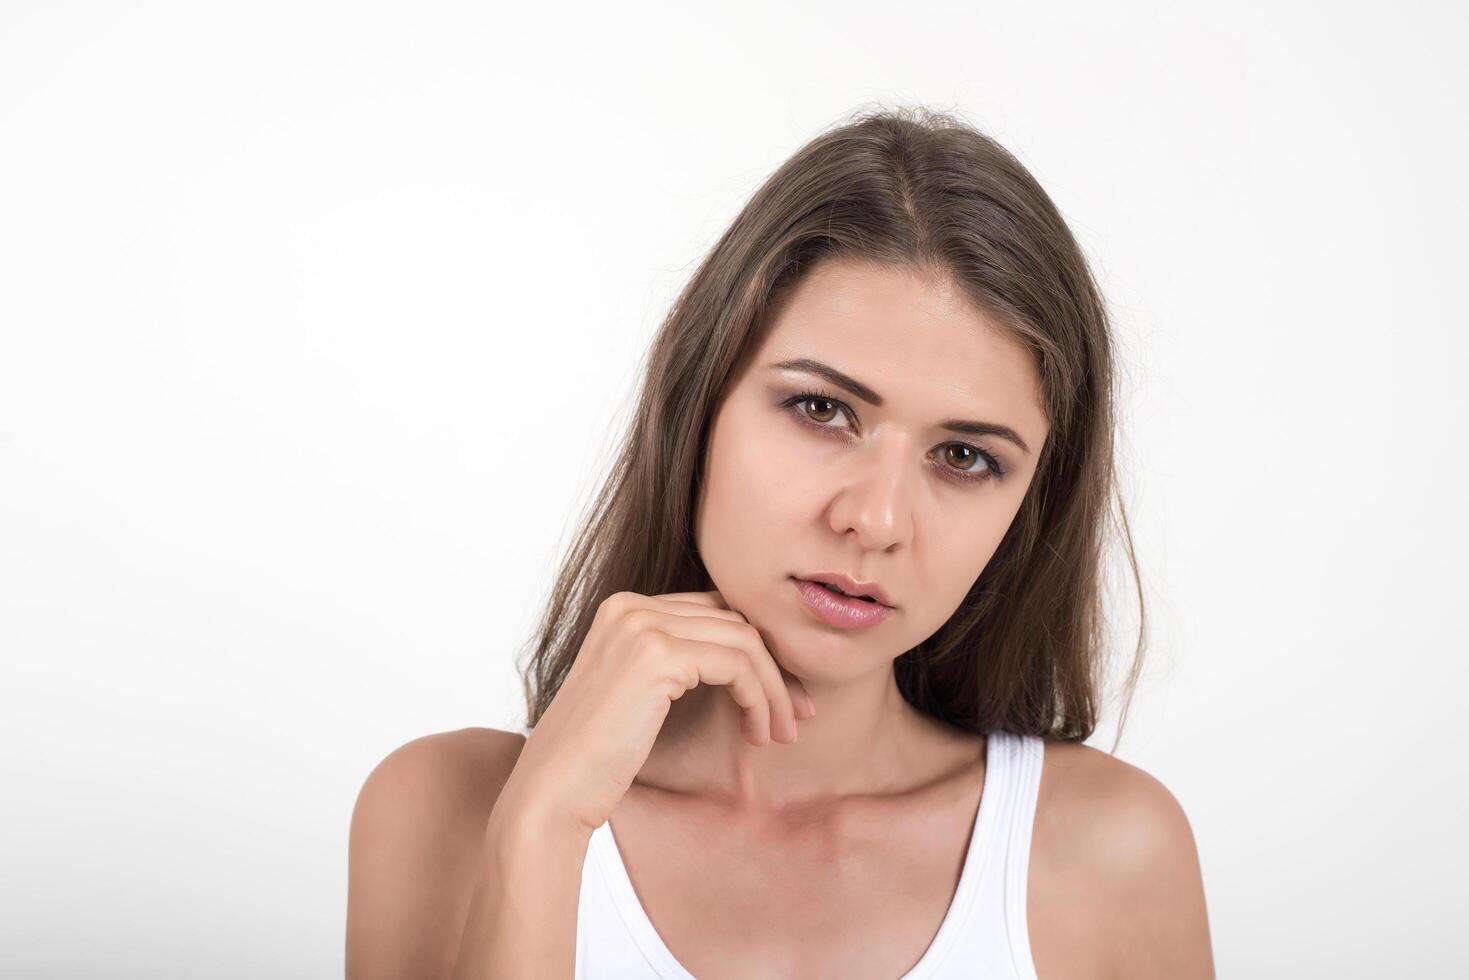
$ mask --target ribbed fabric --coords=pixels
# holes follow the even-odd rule
[[[1026,891],[1030,845],[1045,745],[1039,737],[998,731],[988,734],[984,783],[957,889],[935,938],[918,962],[898,980],[1038,980],[1031,955],[1026,914]],[[575,977],[579,980],[696,980],[664,944],[638,898],[608,822],[604,822],[592,834],[583,868],[578,911]]]

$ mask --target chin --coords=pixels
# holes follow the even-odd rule
[[[833,630],[818,623],[802,622],[798,625],[777,631],[766,641],[772,656],[783,669],[805,681],[816,682],[841,683],[862,675],[872,668],[868,656],[860,654],[860,639],[855,635]]]

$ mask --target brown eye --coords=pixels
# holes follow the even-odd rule
[[[957,465],[957,469],[966,471],[974,469],[973,461],[980,458],[978,453],[970,446],[960,443],[952,443],[946,449],[946,458],[953,462],[956,454],[965,454],[967,459],[959,461],[970,465]]]
[[[948,479],[977,486],[1005,477],[1006,469],[997,457],[982,447],[957,442],[945,444],[944,463],[938,464]],[[844,439],[857,430],[827,424],[837,414],[851,415],[851,410],[835,398],[813,392],[803,392],[786,398],[780,404],[781,408],[797,414],[797,421],[824,433],[836,430]],[[975,456],[984,461],[984,467],[972,466]],[[808,411],[808,407],[817,407],[815,411]]]
[[[827,399],[815,398],[808,398],[802,403],[808,405],[823,405],[830,406],[828,417],[823,418],[808,412],[815,420],[823,422],[829,421],[831,416],[834,416],[836,412],[835,403]],[[826,413],[817,413],[820,414],[828,414]]]

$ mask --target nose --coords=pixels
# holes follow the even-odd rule
[[[843,535],[854,531],[864,550],[887,550],[909,539],[912,531],[912,501],[916,492],[915,481],[922,478],[921,464],[914,463],[913,440],[894,435],[890,438],[871,441],[865,451],[853,453],[839,490],[830,507],[829,516],[832,529]]]

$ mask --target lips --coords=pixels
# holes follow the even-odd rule
[[[836,571],[824,571],[795,576],[798,580],[817,583],[833,589],[837,594],[855,598],[865,597],[869,600],[889,608],[896,608],[886,590],[878,583],[857,580],[842,572]]]
[[[824,585],[841,595],[852,598],[856,598],[871,601],[876,601],[871,595],[864,594],[862,595],[852,595],[846,592],[836,585],[830,583],[818,582],[818,584]]]
[[[836,585],[819,581],[814,581],[813,583],[828,589],[841,596],[871,603],[877,604],[875,599],[869,595],[853,595],[846,592]]]
[[[894,613],[894,608],[875,601],[844,596],[826,585],[814,581],[790,576],[806,607],[813,616],[828,625],[848,630],[864,630],[875,626]]]

